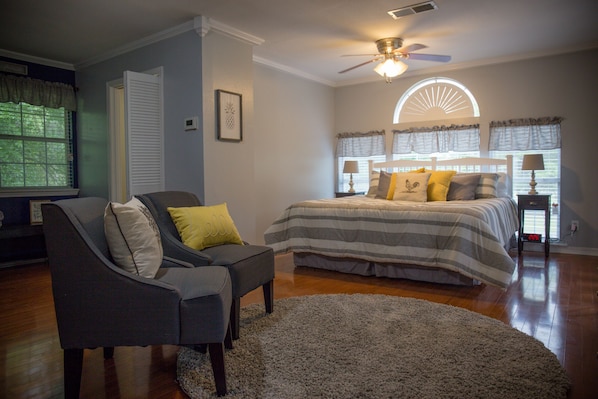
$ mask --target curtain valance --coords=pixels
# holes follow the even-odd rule
[[[479,151],[480,143],[480,137],[479,124],[472,125],[460,125],[440,126],[417,128],[413,128],[402,130],[393,130],[393,143],[392,154],[408,154],[412,152],[420,154],[429,154],[439,152],[445,152],[454,151],[458,152],[475,151]]]
[[[24,102],[32,105],[49,107],[50,108],[59,108],[63,107],[67,110],[72,111],[76,111],[76,99],[74,87],[63,83],[51,82],[19,76],[0,74],[0,102],[10,102],[17,103]]]
[[[563,118],[559,117],[545,117],[536,119],[529,118],[521,119],[514,119],[506,121],[491,121],[490,126],[489,150],[515,151],[530,150],[549,150],[561,147],[561,138],[560,125]]]
[[[379,131],[372,131],[364,133],[354,132],[341,133],[337,134],[337,138],[336,157],[366,157],[380,155],[385,155],[385,130]]]

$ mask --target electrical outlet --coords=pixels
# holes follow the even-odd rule
[[[571,233],[574,233],[578,231],[579,227],[579,221],[577,220],[572,220],[570,225]]]

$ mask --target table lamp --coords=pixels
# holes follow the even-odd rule
[[[543,154],[528,154],[524,155],[522,165],[522,170],[531,170],[531,180],[529,184],[531,188],[528,194],[533,195],[537,194],[535,188],[537,184],[535,180],[535,170],[544,170]]]
[[[350,193],[354,193],[355,191],[353,187],[354,185],[352,178],[352,174],[355,173],[359,173],[358,162],[359,161],[344,161],[343,173],[350,173],[350,178],[349,185],[350,187],[348,192]]]

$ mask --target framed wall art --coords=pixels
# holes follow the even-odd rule
[[[43,224],[43,219],[42,215],[41,208],[42,203],[46,203],[51,201],[49,200],[31,200],[29,201],[30,207],[30,224],[33,225]]]
[[[222,90],[216,90],[217,130],[217,136],[218,140],[223,141],[239,142],[242,141],[242,95],[237,93],[230,92]]]

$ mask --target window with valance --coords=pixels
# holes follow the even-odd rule
[[[3,156],[0,161],[0,193],[16,193],[36,190],[73,188],[74,184],[73,113],[76,109],[76,97],[74,87],[66,84],[4,74],[0,74],[0,152]]]

